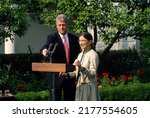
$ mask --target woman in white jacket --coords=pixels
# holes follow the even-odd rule
[[[75,66],[76,64],[76,71],[75,71],[72,73],[70,73],[70,77],[72,75],[76,75],[77,80],[76,91],[76,95],[75,100],[78,101],[96,101],[100,100],[96,78],[97,69],[99,64],[99,58],[97,53],[92,48],[92,43],[93,39],[91,34],[87,32],[84,32],[79,35],[79,43],[82,50],[82,51],[78,56],[74,63]]]

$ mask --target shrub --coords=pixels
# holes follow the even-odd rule
[[[6,89],[8,89],[8,81],[10,74],[10,70],[11,66],[9,65],[7,65],[3,67],[0,67],[0,90],[2,90],[2,94],[4,94]]]
[[[149,101],[150,99],[150,83],[145,84],[137,83],[135,84],[134,84],[122,86],[121,85],[116,87],[103,87],[100,89],[99,90],[102,102],[103,101]]]
[[[143,84],[139,83],[134,83],[136,84],[125,85],[123,86],[119,85],[121,86],[112,87],[108,86],[110,87],[104,87],[100,89],[99,90],[100,95],[101,97],[101,101],[150,101],[150,83]],[[48,91],[33,92],[33,91],[31,92],[20,92],[15,95],[16,100],[21,101],[47,101],[49,97],[49,95]]]
[[[116,76],[123,74],[130,74],[130,72],[137,70],[140,68],[143,68],[143,61],[142,61],[140,56],[138,52],[137,51],[133,49],[134,50],[129,49],[131,50],[124,50],[114,51],[110,51],[108,55],[104,58],[106,59],[101,60],[102,57],[100,53],[99,54],[100,62],[98,70],[98,74],[100,75],[105,72],[109,72],[111,75]]]
[[[28,92],[20,92],[15,95],[15,99],[19,101],[44,101],[48,100],[49,94],[48,96],[48,91],[43,91],[37,92],[32,91]]]

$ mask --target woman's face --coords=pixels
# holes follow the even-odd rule
[[[82,36],[80,36],[79,39],[79,43],[82,50],[84,49],[85,51],[91,48],[91,41],[88,40]]]

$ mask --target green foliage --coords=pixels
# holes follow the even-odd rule
[[[144,50],[150,50],[150,36],[146,36],[145,38],[144,36],[141,42],[141,49]]]
[[[44,80],[45,76],[41,77],[43,76],[40,77],[38,76],[34,73],[23,74],[12,73],[8,80],[9,80],[9,82],[8,87],[11,93],[15,94],[19,92],[20,92],[34,91],[35,92],[44,90],[48,89],[48,86],[46,81],[45,78]]]
[[[37,73],[31,72],[31,62],[41,62],[41,55],[39,54],[31,54],[33,55],[27,54],[17,54],[15,55],[0,55],[0,61],[1,67],[3,67],[6,69],[1,69],[0,72],[0,77],[6,77],[8,82],[8,86],[7,86],[11,93],[15,95],[17,101],[18,100],[25,101],[48,100],[49,98],[49,94],[47,90],[48,89],[47,84],[44,78],[45,78],[45,74],[43,73]],[[121,59],[123,61],[119,66],[114,68],[121,70],[123,72],[127,72],[122,70],[127,68],[125,67],[127,66],[129,70],[131,68],[136,70],[135,73],[124,73],[118,75],[123,75],[123,74],[127,75],[125,83],[121,84],[123,82],[121,81],[112,81],[112,77],[115,76],[111,74],[107,79],[111,79],[111,82],[108,86],[108,84],[105,78],[104,82],[104,86],[102,85],[100,89],[99,88],[101,99],[102,100],[114,100],[112,101],[118,100],[122,101],[121,100],[125,101],[129,100],[150,100],[150,84],[148,83],[144,84],[141,84],[141,77],[143,81],[143,76],[146,72],[148,74],[144,77],[149,83],[150,78],[150,73],[149,75],[150,69],[148,68],[144,71],[140,68],[139,60],[138,61],[139,58],[137,54],[139,54],[134,52],[134,51],[129,54],[127,52],[121,53],[118,52],[114,53],[115,55],[117,53],[117,56],[112,56],[107,58],[111,60],[112,60],[112,58],[118,62],[113,61],[113,65],[115,64],[119,64]],[[122,76],[116,76],[119,77],[118,80],[121,80]],[[114,69],[111,65],[107,68]],[[121,57],[120,60],[119,59],[113,57]],[[133,60],[135,61],[130,61],[131,58]],[[136,63],[135,59],[138,59]],[[5,66],[8,65],[11,64],[11,66]],[[126,61],[126,59],[130,59],[129,60]],[[130,78],[127,77],[131,77],[132,77],[132,81],[131,78]],[[139,81],[140,78],[140,82]]]
[[[33,5],[33,7],[38,9],[37,10],[37,12],[40,12],[40,20],[45,24],[48,26],[53,27],[55,26],[55,19],[58,14],[63,13],[69,16],[73,28],[75,32],[80,32],[84,30],[88,27],[92,27],[96,24],[99,28],[101,32],[99,32],[99,34],[106,38],[101,38],[109,41],[113,37],[116,35],[117,31],[121,31],[119,37],[124,38],[122,37],[133,36],[138,35],[137,32],[141,34],[146,31],[149,31],[148,19],[149,15],[149,10],[148,8],[142,9],[140,5],[136,7],[134,6],[137,5],[136,1],[132,2],[132,7],[128,1],[117,2],[113,2],[110,0],[88,0],[84,1],[78,0],[72,0],[71,2],[67,0],[60,1],[56,0],[42,0],[38,2],[39,7],[37,8],[37,4]],[[140,1],[141,5],[147,4]],[[110,30],[112,29],[110,28],[114,29],[116,30]]]
[[[103,57],[104,55],[108,53],[113,44],[121,39],[126,39],[129,37],[140,40],[144,40],[144,38],[142,37],[148,36],[150,32],[150,20],[149,18],[150,10],[148,1],[136,1],[138,0],[132,1],[125,0],[123,1],[105,0],[71,0],[71,2],[67,0],[60,1],[56,0],[42,0],[38,1],[30,0],[26,3],[26,8],[27,8],[30,15],[33,19],[42,23],[51,28],[55,28],[55,19],[57,15],[62,13],[67,15],[69,17],[70,21],[70,31],[75,31],[73,32],[79,33],[88,29],[89,28],[95,28],[94,36],[95,41],[94,44],[96,44],[97,35],[95,35],[98,32],[99,39],[103,41],[108,47],[105,49]]]
[[[150,83],[146,83],[148,84],[136,84],[124,86],[110,87],[104,87],[100,89],[99,90],[99,91],[101,98],[102,101],[149,101],[150,99]],[[20,92],[15,95],[16,100],[21,101],[47,101],[49,96],[48,91],[32,92],[32,91],[30,92]]]
[[[112,51],[106,56],[105,60],[101,61],[99,65],[98,71],[98,75],[99,73],[100,75],[105,72],[107,72],[111,74],[113,76],[117,76],[123,74],[131,75],[131,74],[136,72],[139,69],[143,68],[143,62],[146,60],[142,60],[140,55],[137,51],[133,49],[134,50],[124,50],[116,51]],[[100,53],[99,55],[100,61],[102,57]]]
[[[8,37],[12,38],[12,39],[13,41],[13,37],[12,37],[13,33],[21,37],[22,36],[24,35],[26,30],[27,30],[28,26],[28,21],[27,16],[28,16],[26,12],[25,11],[24,7],[22,5],[14,4],[13,5],[13,0],[1,0],[0,3],[0,24],[2,27],[0,29],[0,44],[5,41],[3,40]]]
[[[40,62],[41,58],[41,55],[39,54],[34,54],[34,56],[30,54],[23,54],[13,55],[13,54],[8,55],[10,54],[6,55],[0,55],[0,59],[1,65],[2,66],[6,68],[5,66],[9,64],[11,65],[11,69],[9,70],[9,74],[4,74],[8,76],[7,81],[9,82],[7,86],[11,93],[15,94],[19,92],[34,91],[40,91],[48,89],[47,87],[48,87],[47,83],[45,79],[45,73],[41,73],[33,72],[31,71],[31,67],[32,61],[39,62]],[[5,76],[2,74],[0,74],[0,78],[2,75],[3,79]],[[5,71],[3,70],[2,72],[4,73]]]
[[[14,71],[12,67],[10,66],[12,65],[7,65],[2,68],[2,70],[0,67],[0,90],[4,90],[9,89],[10,92],[14,94],[18,93],[19,92],[34,91],[34,92],[48,89],[47,86],[48,88],[47,82],[44,78],[46,77],[44,76],[37,76],[37,73],[33,73],[26,71],[25,72],[27,73],[21,73],[17,70]]]
[[[3,67],[0,67],[0,90],[2,90],[3,88],[3,90],[7,89],[8,85],[8,81],[10,74],[11,65],[7,65]]]
[[[25,93],[20,92],[15,95],[15,99],[19,101],[47,101],[49,96],[48,91],[44,91],[36,92],[31,91],[29,92],[23,92]]]
[[[115,87],[111,88],[113,87],[107,87],[106,89],[106,87],[99,89],[100,94],[102,102],[103,101],[149,101],[150,99],[150,83],[146,83],[148,84],[133,84],[125,86],[119,86]]]

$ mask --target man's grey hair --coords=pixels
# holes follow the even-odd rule
[[[61,20],[62,20],[68,24],[69,23],[68,18],[66,15],[62,14],[61,14],[56,17],[56,21]]]

